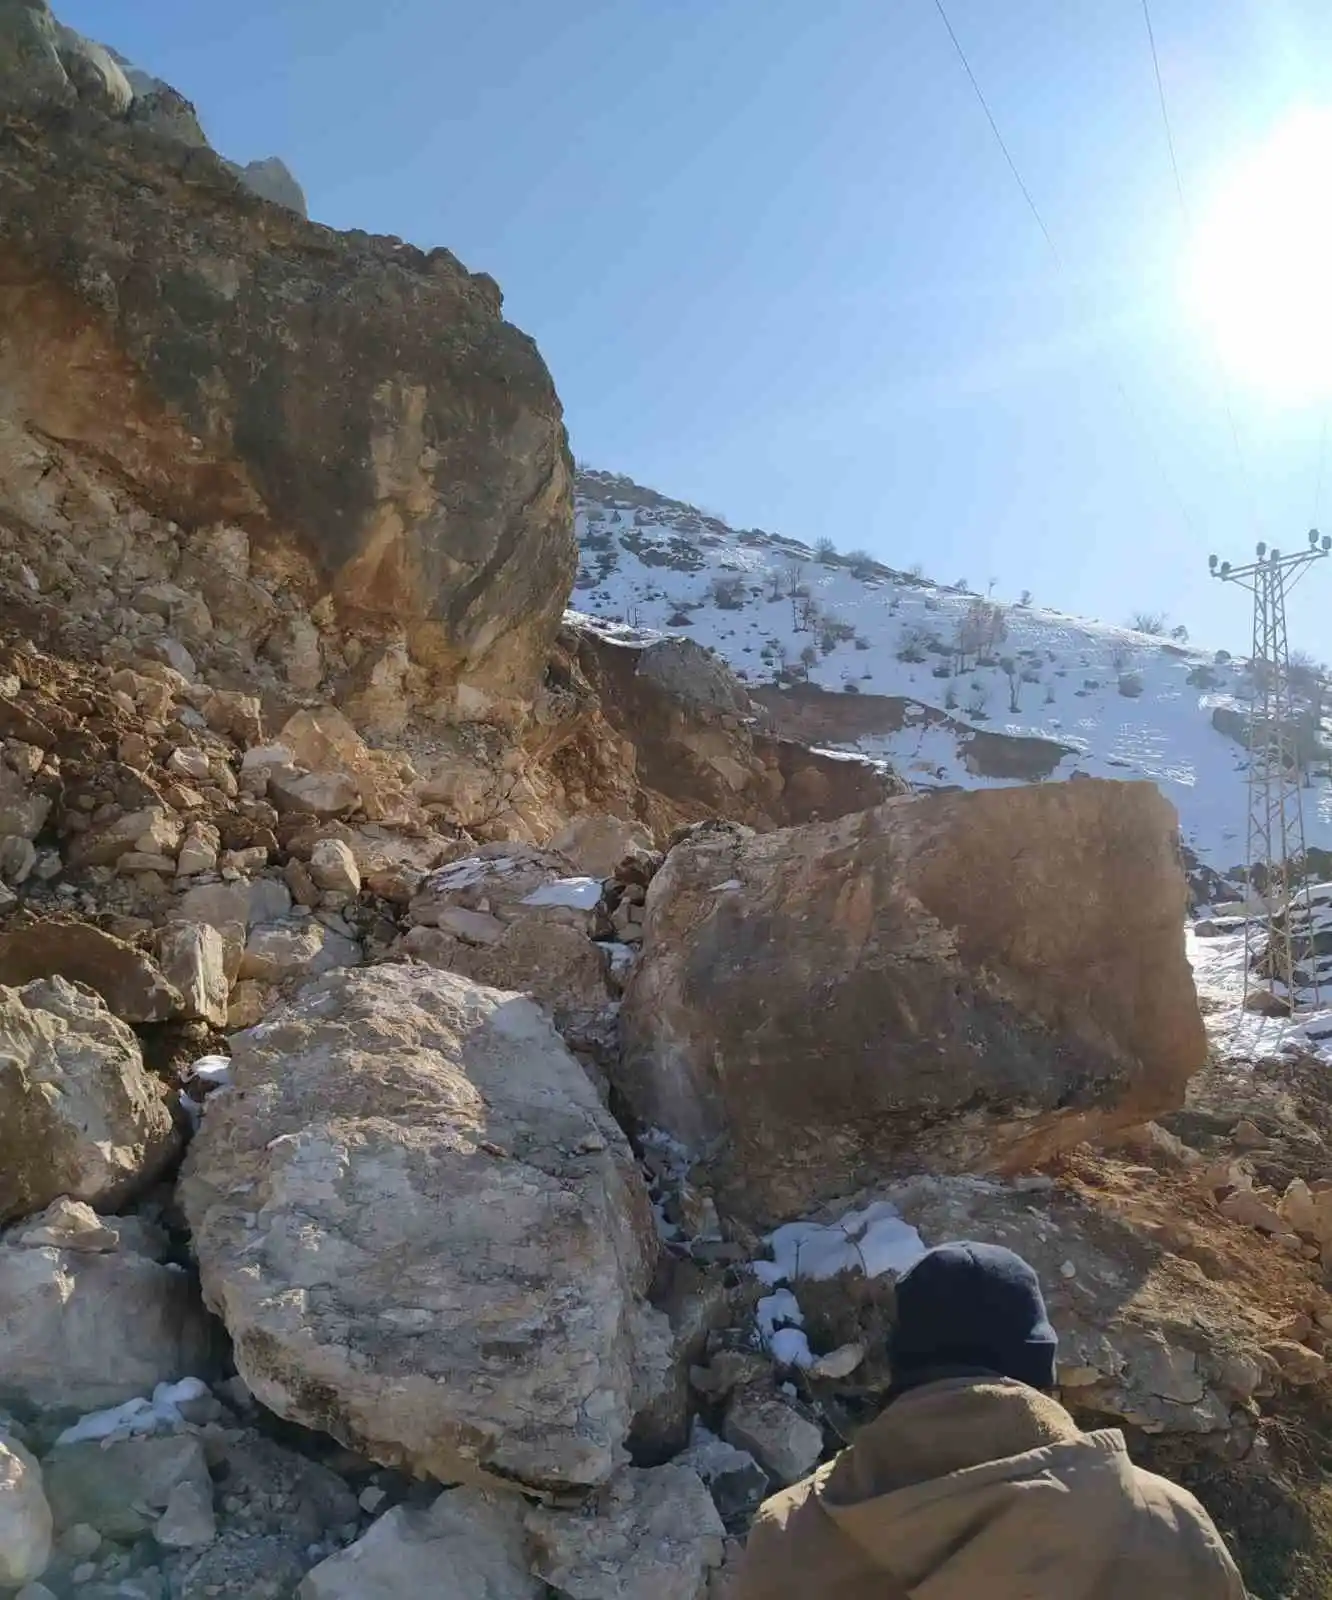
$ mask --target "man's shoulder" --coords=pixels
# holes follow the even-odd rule
[[[1245,1591],[1240,1575],[1214,1521],[1196,1496],[1183,1486],[1131,1463],[1129,1469],[1140,1538],[1168,1546],[1207,1585],[1196,1590],[1201,1595],[1224,1597],[1228,1600],[1245,1600]]]

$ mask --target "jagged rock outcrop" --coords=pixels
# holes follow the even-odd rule
[[[570,621],[560,636],[547,678],[582,707],[582,714],[550,735],[543,760],[562,787],[568,816],[595,809],[641,819],[663,836],[680,823],[720,815],[763,829],[835,817],[875,805],[906,787],[881,764],[850,757],[837,758],[772,734],[766,714],[726,665],[690,640],[627,641],[584,618]]]
[[[840,821],[756,836],[734,828],[705,828],[673,851],[648,891],[644,954],[625,995],[622,1089],[642,1125],[661,1127],[710,1160],[731,1208],[751,1216],[778,1218],[895,1170],[1015,1168],[1103,1131],[1180,1105],[1186,1081],[1204,1063],[1205,1039],[1183,941],[1185,893],[1173,810],[1151,785],[1089,782],[899,800]]]
[[[205,661],[247,689],[259,675],[299,697],[324,686],[361,726],[397,734],[419,713],[434,722],[521,719],[531,704],[574,572],[569,459],[558,399],[534,343],[503,320],[493,280],[468,273],[450,253],[314,226],[249,194],[210,151],[170,141],[59,93],[36,108],[4,87],[32,79],[22,67],[0,83],[0,400],[0,515],[30,547],[37,593],[65,590],[93,634],[172,635],[177,665]]]
[[[137,1039],[130,1028],[110,1014],[99,997],[57,976],[18,988],[0,988],[0,1222],[30,1213],[65,1195],[114,1209],[151,1180],[177,1149],[173,1122],[157,1085],[145,1071]]]
[[[447,1481],[488,1475],[544,1487],[585,1487],[606,1480],[620,1461],[633,1416],[663,1382],[670,1334],[644,1301],[656,1248],[646,1193],[623,1135],[550,1025],[531,1001],[423,967],[387,967],[330,975],[233,1045],[233,1090],[210,1105],[182,1176],[181,1195],[193,1232],[205,1297],[232,1334],[239,1369],[255,1395],[281,1415],[326,1431],[379,1460]]]

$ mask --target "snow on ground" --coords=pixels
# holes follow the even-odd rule
[[[1167,640],[1029,605],[1004,606],[1005,635],[986,665],[959,670],[951,649],[975,596],[879,565],[815,552],[794,540],[741,529],[605,474],[581,473],[576,520],[582,558],[574,599],[578,610],[622,625],[615,633],[627,642],[644,642],[662,632],[684,634],[717,651],[753,687],[808,673],[808,682],[838,693],[900,697],[912,702],[900,731],[866,735],[841,748],[888,761],[915,787],[995,787],[1020,780],[982,777],[969,769],[960,743],[973,730],[1045,740],[1068,747],[1066,755],[1051,752],[1055,779],[1074,774],[1155,781],[1180,812],[1184,839],[1209,864],[1223,872],[1244,862],[1246,752],[1211,723],[1214,711],[1243,713],[1249,686],[1247,666]],[[1332,849],[1332,788],[1324,776],[1304,794],[1308,843]]]
[[[1219,935],[1202,937],[1192,928],[1186,929],[1186,952],[1193,969],[1209,1038],[1224,1062],[1246,1062],[1304,1050],[1323,1057],[1332,1068],[1332,992],[1323,992],[1319,1011],[1302,1011],[1297,1018],[1270,1017],[1244,1010],[1245,933],[1242,923]]]
[[[893,1204],[878,1200],[829,1224],[801,1220],[778,1227],[765,1241],[773,1258],[751,1262],[752,1273],[774,1292],[758,1300],[755,1319],[760,1342],[780,1366],[809,1368],[815,1361],[803,1329],[804,1319],[794,1288],[802,1281],[826,1281],[844,1272],[857,1271],[872,1279],[886,1273],[899,1278],[926,1252],[918,1230],[903,1220]]]

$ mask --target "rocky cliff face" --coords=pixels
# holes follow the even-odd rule
[[[529,706],[573,576],[569,459],[558,399],[534,343],[503,320],[494,282],[468,273],[448,251],[421,252],[396,240],[337,234],[253,197],[214,155],[80,105],[4,114],[0,148],[0,517],[39,534],[50,561],[74,568],[81,609],[103,632],[145,582],[177,584],[175,630],[188,650],[241,678],[267,657],[290,694],[332,693],[364,727],[393,735],[414,721],[520,721]]]

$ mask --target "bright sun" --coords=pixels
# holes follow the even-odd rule
[[[1185,294],[1188,311],[1201,324],[1223,363],[1238,381],[1280,402],[1297,405],[1332,393],[1332,110],[1301,111],[1280,126],[1249,158],[1225,177],[1200,214],[1189,257]]]

